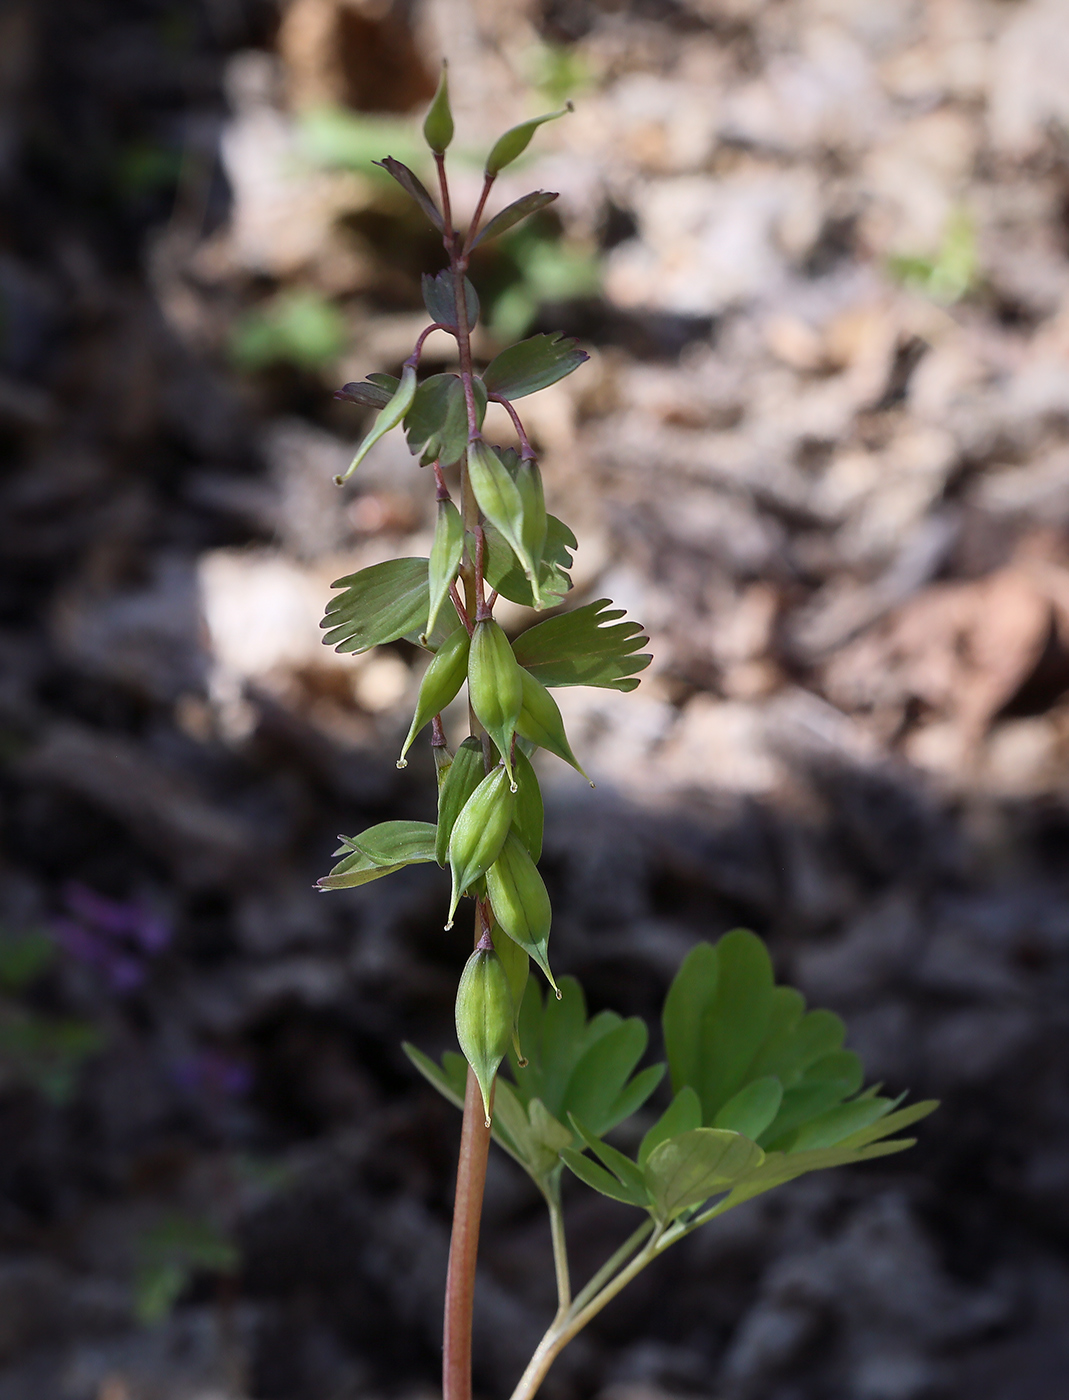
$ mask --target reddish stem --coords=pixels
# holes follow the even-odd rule
[[[453,328],[441,323],[434,322],[420,333],[412,353],[404,363],[414,368],[418,367],[424,344],[429,335],[436,331],[440,330],[455,336],[456,332]]]
[[[470,637],[474,629],[467,610],[462,600],[455,581],[450,586],[450,596],[459,617]]]
[[[461,269],[465,271],[472,247],[489,193],[496,177],[488,174],[484,176],[484,185],[477,205],[466,235],[459,262]]]
[[[469,1067],[467,1081],[445,1299],[443,1357],[443,1400],[471,1400],[471,1342],[474,1288],[478,1241],[490,1135],[478,1082]],[[445,243],[453,276],[457,322],[456,333],[470,438],[478,433],[464,270],[466,263],[458,254],[443,156],[436,156],[446,231]],[[461,505],[466,530],[474,532],[476,540],[476,567],[463,570],[467,607],[462,603],[455,581],[449,589],[456,610],[471,635],[470,617],[485,608],[482,580],[483,541],[479,511],[469,484],[466,453],[461,460]],[[476,900],[475,943],[491,926],[484,901]],[[480,213],[490,186],[488,181],[478,208]],[[484,761],[488,761],[488,740],[484,738]],[[473,713],[472,732],[480,732]]]
[[[521,442],[522,456],[524,460],[533,460],[536,455],[531,445],[519,416],[510,400],[497,394],[489,394],[489,400],[504,406],[509,414]]]
[[[447,1273],[443,1349],[443,1400],[471,1400],[471,1369],[473,1301],[480,1223],[491,1129],[486,1123],[481,1091],[473,1071],[468,1067],[463,1123],[458,1166],[453,1223]]]

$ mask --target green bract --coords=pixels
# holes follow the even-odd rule
[[[613,609],[606,598],[537,624],[517,638],[514,649],[518,662],[545,686],[584,685],[630,691],[640,683],[634,674],[646,668],[653,659],[649,653],[635,654],[649,641],[640,624],[632,621],[614,622],[625,615],[623,609]]]
[[[526,217],[544,208],[558,197],[557,193],[538,191],[524,196],[510,204],[487,222],[471,244],[473,248],[502,234]]]
[[[382,161],[373,162],[392,176],[415,201],[431,222],[440,231],[444,228],[442,216],[430,195],[419,179],[407,166],[391,157],[385,157]]]
[[[429,599],[427,577],[428,561],[420,558],[407,558],[387,561],[336,580],[331,587],[345,590],[330,601],[320,627],[329,629],[322,641],[340,653],[362,652],[371,648],[425,630]]]
[[[341,837],[343,844],[335,854],[344,857],[329,873],[318,881],[318,887],[323,890],[351,888],[392,873],[410,864],[427,863],[435,859],[436,826],[424,822],[393,821],[371,828],[355,838]]]
[[[482,379],[489,393],[511,400],[523,397],[547,387],[570,374],[590,357],[579,349],[573,338],[550,334],[540,334],[516,344],[501,352],[483,372]]]
[[[416,391],[416,373],[413,366],[406,364],[397,388],[391,398],[383,408],[371,430],[363,440],[345,473],[335,478],[337,484],[342,484],[363,461],[371,447],[402,421],[409,409]]]

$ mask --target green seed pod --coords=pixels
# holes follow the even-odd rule
[[[448,852],[453,882],[447,929],[451,927],[457,905],[462,894],[489,869],[500,853],[510,829],[516,801],[506,771],[500,766],[483,779],[457,816],[449,840]]]
[[[438,503],[438,516],[428,569],[429,599],[429,613],[427,625],[427,636],[433,632],[440,611],[449,593],[449,588],[456,575],[463,551],[464,529],[462,518],[453,501],[443,500]]]
[[[428,667],[421,682],[414,716],[397,764],[399,768],[407,766],[406,754],[419,731],[447,706],[458,695],[467,673],[469,639],[466,629],[461,625],[439,647]]]
[[[576,759],[569,745],[560,711],[546,687],[524,668],[521,668],[522,708],[516,723],[516,732],[522,737],[563,759],[590,781]]]
[[[514,480],[523,502],[522,526],[520,531],[526,557],[532,567],[529,576],[532,585],[536,606],[540,608],[543,604],[539,584],[539,573],[545,547],[547,532],[547,517],[541,472],[536,461],[528,459],[519,461]]]
[[[447,62],[443,61],[441,74],[437,90],[423,126],[423,134],[431,150],[437,154],[443,153],[451,142],[454,132],[454,125],[449,103]]]
[[[485,776],[484,756],[481,742],[474,737],[465,739],[457,751],[449,768],[442,781],[439,792],[436,855],[437,862],[443,868],[447,865],[449,841],[456,818]]]
[[[440,793],[453,761],[453,756],[445,745],[432,745],[432,755],[434,760],[438,792]]]
[[[522,673],[506,635],[498,623],[491,618],[475,622],[468,662],[469,697],[473,711],[496,745],[506,766],[510,783],[515,792],[511,758],[512,741],[523,700],[523,684]]]
[[[528,553],[524,540],[524,497],[508,469],[498,454],[481,439],[469,445],[468,462],[469,479],[477,502],[482,513],[508,543],[528,578],[536,572],[535,563]]]
[[[490,1123],[490,1096],[495,1075],[511,1041],[515,1012],[506,971],[489,938],[484,938],[465,964],[458,988],[455,1014],[457,1035],[461,1050],[476,1076],[482,1093],[487,1127]]]
[[[514,773],[517,784],[516,804],[512,830],[517,832],[535,863],[540,858],[543,840],[544,822],[544,807],[538,780],[530,760],[521,748],[517,747],[514,760]]]
[[[515,1013],[512,1035],[512,1042],[516,1058],[523,1066],[527,1063],[520,1046],[518,1030],[519,1022],[519,1011],[529,975],[530,956],[498,926],[491,930],[492,942],[507,975]]]
[[[557,986],[549,966],[547,949],[551,922],[551,905],[546,887],[523,843],[514,832],[510,832],[498,858],[486,872],[487,892],[496,920],[505,933],[536,961],[555,990]]]
[[[345,474],[335,477],[335,483],[341,485],[361,463],[372,446],[389,431],[400,423],[410,407],[416,391],[416,372],[413,366],[406,364],[397,388],[392,397],[380,412],[373,427],[361,443]]]
[[[512,162],[525,150],[538,126],[574,110],[573,105],[569,101],[562,109],[522,123],[509,129],[497,140],[487,159],[485,170],[487,176],[496,176],[500,170]]]

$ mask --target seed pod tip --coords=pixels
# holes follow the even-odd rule
[[[400,758],[396,763],[396,768],[400,770],[408,767],[408,761],[404,758]]]

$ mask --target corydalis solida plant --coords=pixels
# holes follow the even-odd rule
[[[491,1136],[532,1177],[548,1207],[558,1295],[558,1311],[518,1384],[512,1400],[529,1400],[564,1345],[642,1269],[678,1240],[736,1205],[809,1171],[898,1152],[913,1141],[891,1136],[931,1111],[932,1102],[905,1107],[863,1086],[861,1061],[843,1046],[844,1026],[830,1011],[808,1011],[798,992],[775,984],[764,943],[741,929],[693,949],[670,986],[662,1017],[672,1096],[631,1159],[604,1139],[607,1133],[642,1108],[665,1074],[662,1063],[635,1072],[649,1041],[645,1024],[606,1011],[588,1019],[582,990],[571,977],[555,982],[549,961],[550,899],[537,868],[543,836],[543,804],[531,756],[540,747],[581,771],[551,689],[577,684],[631,690],[649,660],[641,627],[603,600],[553,615],[510,640],[493,616],[498,596],[537,610],[556,607],[567,597],[574,535],[546,509],[538,461],[514,402],[567,376],[588,358],[569,338],[540,334],[508,348],[477,372],[470,347],[480,301],[466,274],[472,250],[557,198],[542,190],[524,196],[482,222],[496,176],[559,111],[512,127],[491,149],[476,210],[464,235],[455,230],[445,160],[453,129],[445,71],[423,129],[437,172],[437,201],[409,168],[388,157],[381,162],[442,234],[449,267],[422,280],[429,321],[398,377],[374,373],[339,396],[379,410],[343,481],[385,433],[403,426],[410,450],[434,471],[438,517],[430,559],[393,559],[337,581],[324,621],[326,643],[352,653],[405,637],[431,652],[400,761],[428,723],[438,779],[437,822],[390,821],[343,841],[337,866],[318,883],[323,890],[354,887],[414,864],[436,862],[451,872],[450,925],[462,897],[474,900],[475,947],[459,978],[455,1024],[462,1055],[446,1054],[439,1067],[413,1046],[404,1047],[415,1067],[464,1113],[446,1291],[443,1367],[443,1400],[470,1400],[472,1299],[484,1179]],[[564,1168],[588,1186],[641,1212],[642,1223],[582,1288],[572,1293],[560,1195]],[[437,329],[454,336],[459,371],[418,377],[426,336]],[[470,734],[451,752],[441,716],[467,684]],[[488,403],[505,407],[519,448],[491,444],[482,432]],[[533,958],[550,986],[545,998],[528,969]]]

